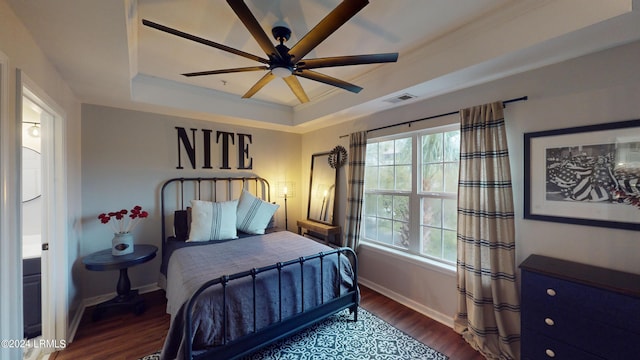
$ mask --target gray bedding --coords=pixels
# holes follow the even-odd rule
[[[162,359],[182,359],[182,352],[186,342],[183,338],[183,306],[197,289],[208,280],[286,261],[333,249],[324,245],[290,232],[283,231],[204,246],[182,248],[174,252],[169,262],[167,272],[167,312],[172,315],[170,329],[161,355]],[[256,298],[257,307],[255,323],[258,330],[263,327],[302,311],[302,301],[305,309],[320,305],[322,296],[326,301],[346,292],[353,287],[353,271],[346,256],[341,256],[340,272],[342,281],[338,275],[338,255],[331,255],[324,258],[321,275],[320,259],[304,262],[304,292],[300,288],[300,264],[282,269],[282,305],[279,307],[278,282],[278,270],[257,275]],[[218,285],[205,291],[199,298],[193,312],[193,348],[197,350],[222,343],[222,287]],[[227,330],[226,337],[227,341],[249,334],[254,331],[253,300],[253,289],[251,277],[230,281],[226,291]],[[320,275],[323,280],[323,290],[320,285]]]

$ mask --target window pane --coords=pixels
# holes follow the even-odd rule
[[[395,221],[394,224],[394,245],[398,247],[407,248],[409,247],[409,228],[408,223]]]
[[[457,228],[457,200],[451,199],[444,199],[443,202],[443,228],[447,229],[456,230]]]
[[[449,192],[456,193],[458,185],[458,174],[459,176],[458,167],[459,169],[458,163],[445,163],[444,166],[444,187],[443,192]]]
[[[392,219],[393,200],[393,196],[389,195],[382,195],[378,196],[378,211],[377,213],[378,217],[389,219]]]
[[[381,166],[379,169],[379,189],[384,190],[392,190],[395,188],[394,173],[394,166]]]
[[[365,189],[377,189],[378,187],[378,183],[379,167],[375,166],[373,167],[365,167]]]
[[[442,254],[443,259],[455,263],[457,260],[457,236],[456,231],[443,230],[443,240],[444,244],[443,255]]]
[[[394,196],[393,203],[394,208],[393,219],[396,220],[407,222],[409,221],[409,196]]]
[[[411,138],[406,138],[402,139],[395,140],[395,164],[411,164],[412,154],[412,143]]]
[[[370,239],[377,239],[377,219],[374,217],[367,217],[369,216],[365,217],[364,222],[365,238]]]
[[[431,164],[429,165],[423,165],[422,170],[422,191],[431,192],[443,192],[443,164]]]
[[[377,143],[370,143],[372,144],[367,144],[366,149],[366,160],[365,162],[366,166],[375,166],[379,165],[378,152],[379,148],[379,144]]]
[[[460,140],[460,130],[453,131],[444,133],[444,161],[455,161],[459,160]]]
[[[442,230],[435,228],[427,227],[423,227],[423,254],[431,256],[438,258],[441,258],[442,254]]]
[[[412,183],[411,182],[412,172],[411,165],[404,165],[400,166],[396,166],[396,184],[395,189],[397,190],[410,191]]]
[[[382,165],[391,165],[394,163],[395,155],[394,145],[394,141],[379,142],[379,163]]]
[[[421,225],[427,225],[435,227],[441,227],[442,221],[442,209],[441,200],[436,198],[422,198],[422,221]]]
[[[438,162],[442,161],[443,157],[443,137],[442,133],[438,133],[434,134],[422,135],[422,162],[425,163],[434,162]]]
[[[380,243],[381,242],[389,244],[393,244],[392,235],[392,222],[391,220],[379,219],[378,222],[378,228],[377,226],[378,234],[377,239]]]
[[[364,215],[367,216],[375,216],[377,213],[377,195],[373,194],[365,194],[364,209]]]

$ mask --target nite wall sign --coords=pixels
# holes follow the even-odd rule
[[[196,169],[196,167],[201,161],[197,159],[197,155],[202,156],[202,169],[213,169],[212,162],[212,154],[219,154],[220,164],[219,169],[230,170],[230,154],[234,153],[237,157],[236,169],[241,170],[247,170],[252,169],[252,164],[253,160],[249,153],[249,146],[252,142],[252,135],[232,132],[216,131],[214,138],[213,130],[207,129],[200,129],[190,128],[189,131],[181,127],[175,127],[177,131],[178,159],[178,165],[175,169],[184,169],[182,162],[182,149],[186,150],[185,151],[192,169]],[[215,141],[216,146],[212,146],[212,140]]]

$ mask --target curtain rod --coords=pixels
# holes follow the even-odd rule
[[[414,120],[402,122],[400,123],[389,125],[367,130],[367,133],[370,132],[389,128],[399,126],[406,125],[410,125],[415,122],[423,121],[455,114],[459,113],[459,109],[458,111],[454,111],[446,113],[431,116]],[[520,101],[524,101],[528,100],[528,96],[522,96],[524,97],[515,98],[503,101],[503,107],[507,104]],[[349,134],[345,134],[340,136],[339,138],[343,138],[349,136]]]

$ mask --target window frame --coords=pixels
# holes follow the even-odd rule
[[[368,194],[383,195],[395,195],[408,196],[410,214],[420,214],[416,216],[409,216],[409,232],[411,240],[408,248],[404,248],[366,237],[365,225],[361,226],[361,244],[374,248],[379,251],[389,252],[395,256],[401,256],[413,262],[417,261],[433,265],[436,269],[455,270],[455,262],[448,261],[442,257],[438,258],[421,252],[423,242],[422,235],[422,199],[428,197],[446,199],[457,199],[457,191],[453,193],[422,191],[422,155],[421,140],[423,135],[460,130],[460,123],[453,123],[386,135],[369,138],[366,145],[405,138],[411,139],[412,150],[411,159],[411,190],[397,190],[377,189],[368,191],[364,189],[363,202]],[[363,206],[363,221],[366,221],[366,202]],[[444,228],[444,223],[440,228]]]

